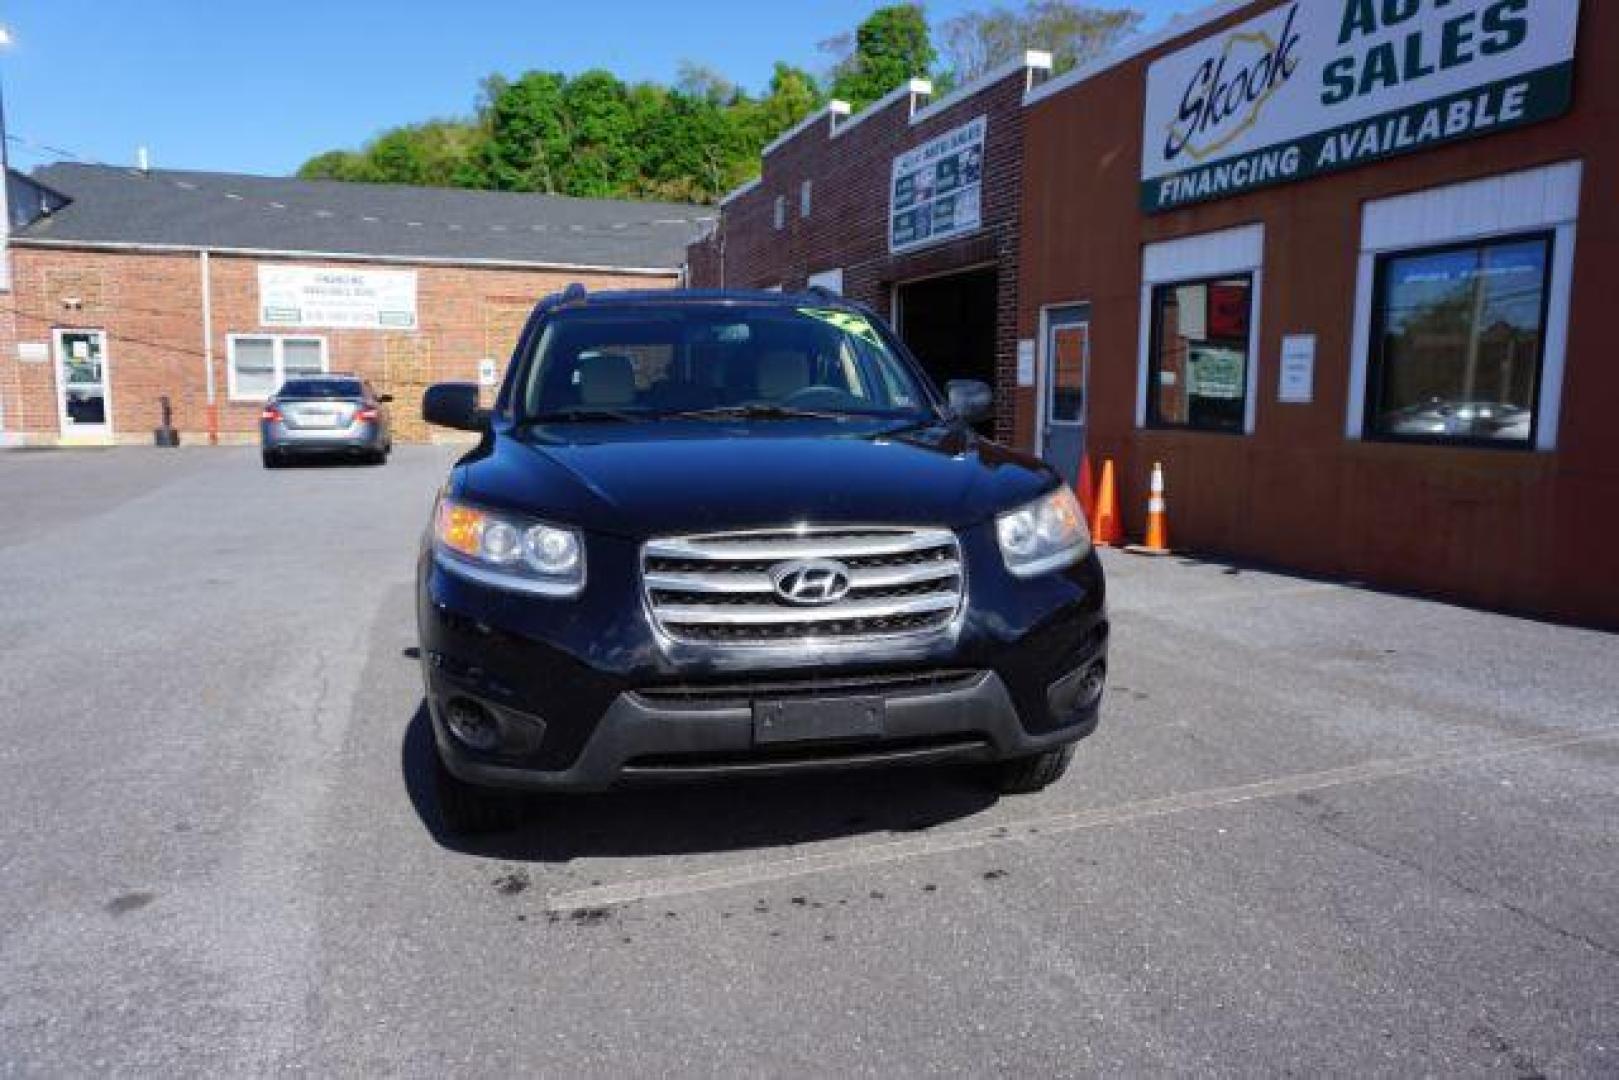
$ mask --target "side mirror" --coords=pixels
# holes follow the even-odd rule
[[[976,380],[951,380],[946,387],[950,407],[959,418],[970,424],[982,423],[993,415],[993,392],[987,384]]]
[[[390,393],[379,394],[377,399],[379,403],[385,404],[392,403],[395,397]]]
[[[474,383],[440,383],[428,387],[422,400],[422,417],[428,424],[465,431],[482,432],[488,424],[488,414],[480,405],[480,389]]]

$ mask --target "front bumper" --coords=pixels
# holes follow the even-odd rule
[[[672,647],[653,628],[641,602],[638,546],[627,540],[592,537],[590,583],[578,598],[550,599],[503,592],[447,571],[425,550],[419,569],[418,614],[426,692],[439,752],[449,770],[464,781],[493,786],[588,792],[630,782],[941,761],[997,761],[1038,752],[1081,739],[1095,730],[1106,667],[1108,627],[1102,571],[1094,554],[1067,570],[1024,581],[1006,575],[989,529],[960,534],[971,586],[964,616],[949,635],[812,651],[800,648],[697,655]],[[803,698],[819,701],[841,697],[882,698],[887,720],[879,737],[762,745],[755,738],[754,703]],[[495,719],[502,734],[498,749],[480,753],[458,740],[446,722],[447,708],[458,700],[474,703]]]

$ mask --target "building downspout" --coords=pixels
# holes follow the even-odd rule
[[[199,254],[203,339],[203,351],[205,366],[206,408],[206,428],[209,445],[219,445],[219,420],[215,386],[211,289],[210,254],[205,248]]]

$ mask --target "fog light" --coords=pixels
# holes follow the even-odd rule
[[[1050,686],[1047,692],[1047,704],[1052,717],[1059,724],[1070,722],[1080,714],[1096,706],[1103,695],[1106,673],[1106,660],[1097,660],[1084,668],[1073,671]]]
[[[454,698],[447,704],[445,721],[452,734],[461,742],[473,750],[484,752],[493,751],[500,743],[500,728],[493,715],[479,703],[466,698]]]

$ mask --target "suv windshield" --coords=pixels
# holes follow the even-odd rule
[[[276,396],[282,398],[304,398],[337,399],[358,398],[362,396],[362,387],[358,380],[328,379],[315,380],[304,379],[302,380],[290,380],[284,384]]]
[[[516,420],[683,418],[743,415],[762,418],[790,418],[801,415],[921,416],[931,412],[931,398],[907,363],[896,355],[874,323],[856,312],[814,306],[698,304],[597,306],[557,313],[548,322],[515,389],[513,402]]]

